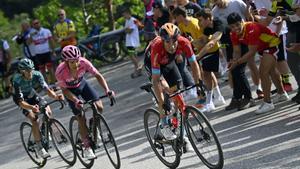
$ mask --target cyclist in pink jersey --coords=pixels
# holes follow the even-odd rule
[[[87,132],[88,133],[85,121],[85,117],[81,116],[81,109],[83,106],[83,101],[77,96],[79,96],[86,101],[91,100],[98,100],[95,103],[97,107],[99,112],[102,112],[103,106],[101,100],[99,100],[99,95],[87,82],[84,77],[87,72],[93,75],[109,97],[114,97],[114,92],[110,90],[108,86],[106,81],[99,71],[86,59],[82,57],[80,51],[77,47],[72,45],[68,45],[62,49],[62,57],[64,61],[58,67],[55,74],[58,84],[61,88],[63,93],[67,99],[70,107],[77,118],[79,125],[80,134],[85,148],[84,151],[84,157],[88,159],[93,159],[96,157],[93,152],[90,145]]]

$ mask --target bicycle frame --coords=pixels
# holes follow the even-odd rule
[[[98,123],[96,116],[101,114],[98,113],[97,106],[95,104],[97,101],[106,97],[108,97],[108,95],[102,95],[104,96],[100,96],[99,99],[94,100],[90,100],[83,103],[84,105],[87,104],[91,105],[84,109],[82,109],[83,115],[84,118],[85,116],[85,114],[89,108],[91,108],[93,113],[91,118],[93,122],[91,127],[89,124],[87,127],[89,131],[90,129],[89,134],[93,134],[92,135],[91,139],[90,137],[92,143],[93,149],[96,149],[96,145],[97,139],[96,124],[98,124],[97,121]],[[112,98],[110,99],[111,103],[110,105],[112,106],[115,102],[114,98]],[[91,133],[90,132],[93,132]]]
[[[48,106],[56,102],[60,102],[61,106],[59,109],[63,109],[64,105],[64,102],[60,100],[56,100],[52,101],[40,107],[40,111],[39,115],[42,114],[43,114],[41,126],[41,132],[40,130],[41,134],[42,144],[44,144],[43,146],[47,149],[49,149],[49,134],[50,122],[49,124],[50,117],[47,111],[46,110],[47,106]]]

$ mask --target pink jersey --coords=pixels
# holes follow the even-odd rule
[[[79,67],[75,77],[72,76],[70,72],[69,68],[66,62],[64,62],[60,63],[60,64],[56,70],[55,75],[58,82],[58,85],[62,88],[75,88],[79,87],[83,78],[86,72],[92,73],[90,74],[94,75],[99,72],[98,71],[92,64],[91,62],[84,58],[80,57],[79,60]]]

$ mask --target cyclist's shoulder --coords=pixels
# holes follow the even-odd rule
[[[22,82],[23,78],[21,74],[17,72],[18,73],[16,73],[12,76],[12,80],[13,84],[20,83],[21,80]]]
[[[190,42],[188,39],[180,35],[178,37],[178,44],[180,45],[189,44]]]
[[[59,76],[63,74],[65,71],[66,73],[67,68],[67,64],[65,62],[61,62],[56,69],[55,76]]]
[[[36,70],[33,70],[32,75],[33,73],[33,77],[37,77],[36,76],[38,77],[43,76],[41,72]]]

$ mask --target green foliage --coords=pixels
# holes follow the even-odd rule
[[[8,18],[5,18],[3,15],[2,11],[0,11],[0,28],[1,26],[0,33],[0,38],[8,41],[10,48],[10,49],[12,52],[13,57],[20,57],[22,52],[20,46],[14,41],[12,41],[12,37],[21,31],[20,24],[21,26],[21,22],[27,19],[28,19],[28,14],[24,14],[24,13],[19,15],[15,15],[13,19],[8,20]]]
[[[130,7],[133,14],[143,18],[144,12],[144,8],[143,4],[141,0],[112,0],[113,10],[113,14],[116,21],[109,20],[107,6],[109,0],[84,0],[86,3],[86,8],[87,14],[91,16],[91,18],[86,26],[85,19],[82,7],[83,7],[82,0],[43,0],[45,1],[35,0],[1,0],[1,4],[3,2],[5,7],[5,15],[0,9],[0,38],[8,40],[12,50],[14,56],[21,56],[21,51],[20,47],[16,43],[11,40],[14,35],[21,31],[20,25],[22,21],[32,19],[33,17],[39,19],[43,27],[49,28],[51,31],[53,25],[57,19],[57,14],[58,10],[62,7],[66,10],[67,17],[74,21],[77,30],[77,34],[80,39],[85,38],[90,29],[93,24],[100,24],[105,29],[102,31],[109,31],[109,26],[114,23],[117,30],[118,29],[124,27],[124,19],[121,12],[122,6]],[[22,10],[27,13],[14,14]],[[9,16],[9,19],[4,16]]]

